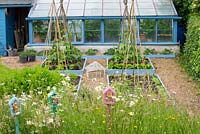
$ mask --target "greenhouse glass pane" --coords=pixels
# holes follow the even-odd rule
[[[109,2],[108,4],[108,2],[104,2],[103,5],[103,9],[116,9],[120,10],[121,6],[120,8],[120,3],[119,2],[113,3]]]
[[[31,13],[29,17],[48,17],[49,15],[49,10],[42,10],[40,11],[35,11]]]
[[[52,0],[37,0],[36,4],[37,3],[52,3]],[[63,3],[66,3],[71,0],[63,0]],[[55,0],[55,3],[60,3],[60,0]],[[73,0],[73,1],[77,1],[77,0]],[[79,0],[79,1],[83,1],[81,0]]]
[[[158,37],[158,42],[172,42],[173,40],[173,21],[170,19],[166,19],[162,20],[158,20],[158,33],[157,37],[158,35],[157,39]]]
[[[68,9],[68,10],[72,9],[83,10],[84,8],[84,3],[70,3]]]
[[[141,16],[152,15],[156,15],[155,9],[153,8],[139,8],[139,13]]]
[[[102,3],[98,3],[100,2],[96,3],[86,3],[85,9],[88,10],[89,9],[93,9],[97,10],[102,9]]]
[[[82,21],[80,20],[69,20],[68,23],[68,27],[69,33],[73,34],[72,35],[72,39],[71,37],[72,42],[81,42],[82,40]]]
[[[45,41],[48,29],[48,21],[33,21],[33,42],[36,43],[45,43]]]
[[[139,2],[137,4],[139,9],[140,8],[154,8],[154,7],[153,3],[143,3]]]
[[[85,23],[85,38],[86,42],[101,42],[101,20],[86,20]]]
[[[120,29],[121,31],[120,24],[120,20],[112,19],[108,20],[105,20],[104,23],[104,33],[105,37],[104,35],[105,39],[104,38],[105,42],[119,42],[120,34]]]
[[[121,12],[119,11],[121,10],[112,9],[114,10],[105,10],[107,9],[103,10],[103,16],[122,16]]]
[[[67,16],[83,16],[83,10],[71,10],[73,9],[67,11]]]
[[[35,11],[40,10],[50,10],[51,4],[37,4],[34,10],[37,10]]]
[[[174,10],[172,10],[168,8],[163,8],[165,9],[161,8],[157,8],[157,11],[158,15],[175,15],[173,11]]]
[[[141,19],[140,22],[140,30],[139,28],[140,32],[140,38],[141,42],[155,42],[156,40],[156,20],[154,19]]]
[[[118,2],[119,4],[120,0],[103,0],[103,2],[109,2],[114,3]]]
[[[89,10],[85,10],[85,12],[84,16],[102,16],[102,10],[90,9]]]
[[[96,2],[94,3],[102,2],[102,0],[86,0],[86,4],[88,2]]]

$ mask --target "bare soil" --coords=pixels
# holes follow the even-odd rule
[[[200,118],[200,96],[197,95],[200,88],[200,86],[194,81],[192,79],[184,70],[179,64],[177,59],[166,59],[162,58],[164,59],[152,59],[152,61],[156,69],[156,73],[160,76],[170,94],[176,101],[179,106],[181,106],[185,107],[190,115],[195,116],[199,116]]]
[[[24,67],[33,67],[37,65],[40,65],[42,61],[43,60],[38,60],[38,59],[34,62],[20,63],[19,61],[19,57],[17,56],[14,56],[10,57],[1,57],[0,60],[1,63],[6,66],[13,69],[17,68],[18,69],[22,69]]]
[[[107,86],[107,82],[106,73],[105,73],[104,77],[101,77],[97,75],[97,77],[93,76],[95,77],[87,77],[86,73],[84,73],[83,76],[82,86],[88,88],[92,90],[100,86],[101,87],[105,87]],[[106,59],[88,59],[87,62],[86,66],[90,64],[95,61],[96,61],[106,68]]]

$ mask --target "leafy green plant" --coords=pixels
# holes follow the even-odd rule
[[[104,51],[104,55],[113,55],[115,52],[116,48],[109,48],[105,53]]]
[[[46,90],[47,86],[52,87],[56,85],[60,82],[64,80],[64,77],[60,76],[61,75],[57,72],[50,71],[46,68],[42,68],[38,66],[34,68],[25,68],[21,70],[12,70],[6,68],[1,65],[0,68],[0,69],[1,74],[0,83],[2,83],[0,87],[0,93],[1,91],[0,97],[6,93],[7,94],[21,94],[22,92],[27,93],[28,93],[31,91],[36,92],[34,93],[40,92],[47,93],[50,92]],[[8,69],[9,70],[9,74],[8,71]]]
[[[161,53],[162,54],[173,54],[173,51],[170,49],[165,48]]]
[[[194,15],[196,16],[191,16],[189,20],[187,28],[188,30],[186,36],[186,41],[183,52],[183,56],[181,57],[182,61],[183,64],[185,68],[189,73],[190,74],[198,81],[200,81],[200,47],[200,24],[199,26],[200,20],[200,16]]]
[[[29,56],[36,56],[36,52],[37,53],[34,49],[28,49],[30,50],[26,50],[26,52],[28,55]]]
[[[96,55],[98,51],[97,49],[89,48],[91,49],[87,49],[89,50],[84,53],[87,55]]]
[[[138,48],[137,50],[137,54],[134,46],[126,44],[120,44],[116,50],[115,48],[115,51],[111,59],[109,59],[109,63],[108,65],[109,69],[137,69],[144,69],[149,68],[148,60],[143,57],[141,52]]]
[[[19,53],[19,56],[24,57],[28,56],[28,52],[27,51],[23,51]]]
[[[145,48],[144,54],[146,55],[153,54],[158,54],[158,52],[154,49]]]

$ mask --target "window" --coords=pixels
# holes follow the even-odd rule
[[[141,42],[156,42],[156,20],[152,19],[141,19],[140,22],[140,38]]]
[[[105,38],[105,40],[104,38],[105,42],[119,42],[120,32],[120,20],[112,19],[108,20],[105,20],[104,23],[104,33],[105,37],[104,35]]]
[[[81,42],[82,40],[82,21],[80,20],[71,20],[69,21],[68,22],[68,30],[71,35],[72,33],[71,41],[74,42]]]
[[[33,21],[33,42],[36,43],[45,43],[46,38],[48,29],[48,21]]]
[[[158,42],[172,42],[173,40],[173,33],[172,35],[173,31],[173,27],[172,20],[166,19],[162,19],[164,20],[158,20],[158,32],[157,39],[158,37]]]
[[[101,20],[86,20],[85,23],[85,38],[86,42],[101,42]]]

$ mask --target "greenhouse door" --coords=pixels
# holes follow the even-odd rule
[[[85,42],[90,43],[97,43],[101,42],[101,20],[86,20],[85,23]]]

